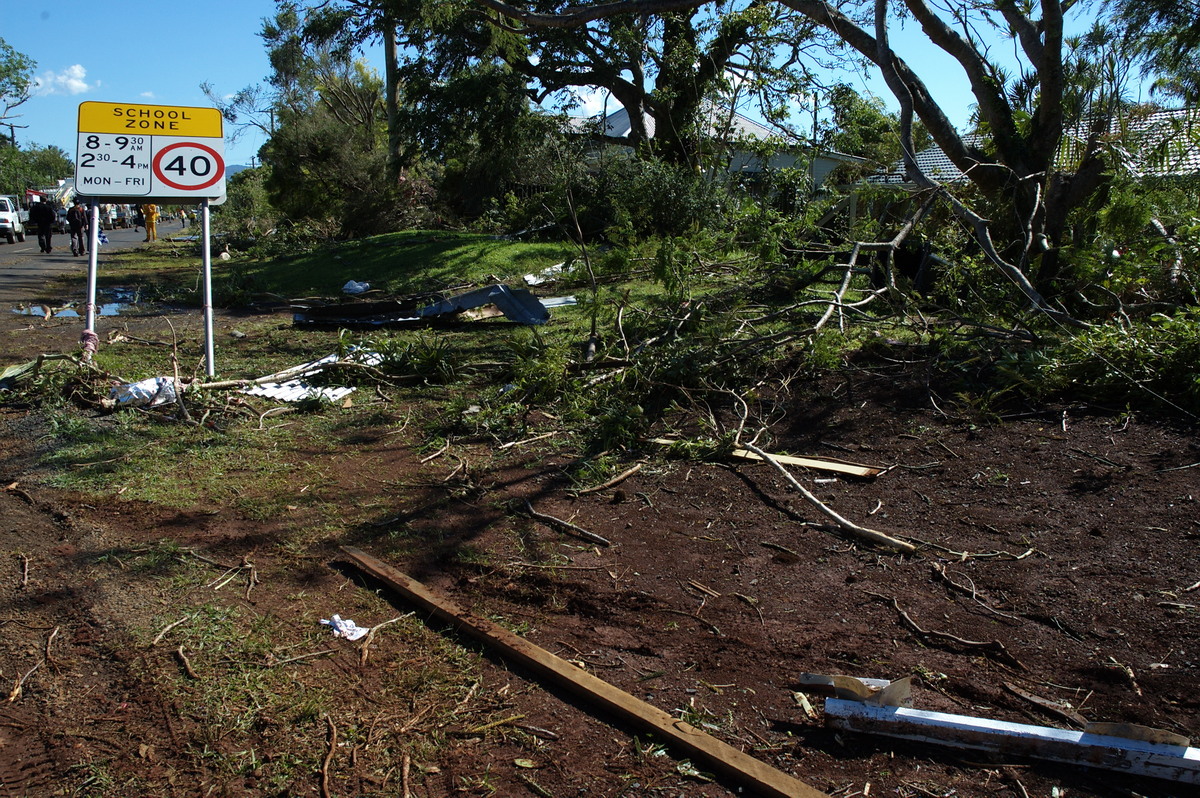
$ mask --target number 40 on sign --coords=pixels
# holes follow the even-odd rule
[[[138,198],[164,200],[177,199],[215,199],[225,194],[225,174],[222,117],[218,109],[100,102],[84,102],[79,106],[78,149],[76,163],[76,187],[81,194],[97,199]]]

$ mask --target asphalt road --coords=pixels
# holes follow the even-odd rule
[[[53,251],[49,254],[39,252],[36,234],[27,230],[25,241],[12,244],[0,243],[0,309],[20,303],[28,303],[43,300],[72,300],[83,303],[86,291],[87,258],[71,256],[69,234],[55,233],[52,240]],[[116,229],[105,232],[110,242],[98,248],[98,271],[103,274],[105,256],[110,253],[135,248],[143,243],[145,230]],[[45,289],[47,282],[64,276],[79,287],[67,296],[47,296]],[[158,224],[159,237],[180,232],[178,223]]]

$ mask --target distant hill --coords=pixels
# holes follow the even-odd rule
[[[241,171],[246,169],[253,168],[248,165],[242,164],[237,164],[233,165],[227,165],[226,170],[226,178],[231,177]]]

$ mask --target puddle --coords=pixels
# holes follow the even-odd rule
[[[52,307],[37,305],[33,306],[12,308],[12,312],[21,315],[45,318],[81,318],[82,314],[77,310],[75,305],[71,305],[59,307]],[[119,302],[114,302],[97,305],[97,316],[108,317],[119,316],[121,312],[132,307],[131,303]]]

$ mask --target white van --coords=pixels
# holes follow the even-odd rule
[[[21,208],[16,198],[12,196],[0,196],[0,238],[12,244],[18,241],[25,242],[25,224],[28,220],[28,212]]]

